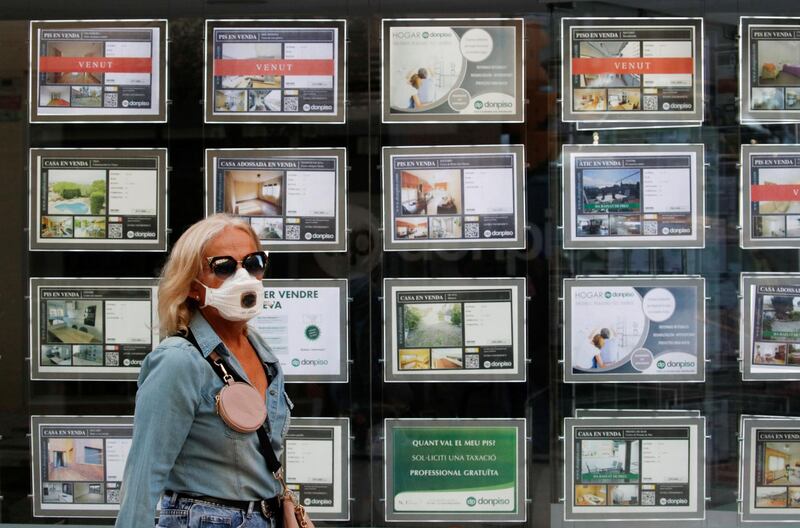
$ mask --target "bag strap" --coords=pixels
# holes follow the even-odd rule
[[[259,441],[260,450],[262,455],[265,459],[268,470],[280,480],[282,480],[282,476],[278,477],[281,468],[281,464],[273,448],[269,436],[268,423],[269,417],[264,424],[256,431]],[[218,354],[215,349],[211,354],[204,358],[211,365],[214,372],[227,384],[226,378],[229,377],[238,382],[246,382],[235,370],[230,367],[223,357]],[[187,335],[177,334],[191,343],[198,352],[202,353],[198,343],[191,330],[187,328]]]

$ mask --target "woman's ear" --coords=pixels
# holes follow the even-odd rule
[[[205,303],[205,292],[204,290],[197,281],[192,281],[187,298],[192,300],[196,302],[201,306]]]

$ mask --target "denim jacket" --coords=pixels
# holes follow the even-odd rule
[[[153,526],[157,501],[165,489],[234,500],[255,500],[278,495],[280,485],[268,470],[255,433],[239,433],[229,428],[215,412],[215,396],[224,385],[205,358],[222,342],[198,310],[189,326],[200,348],[200,352],[188,341],[180,337],[170,337],[161,342],[144,360],[138,380],[133,438],[123,477],[121,507],[115,526],[119,528],[140,528]],[[272,445],[279,457],[290,422],[291,402],[285,392],[283,375],[278,361],[264,341],[255,331],[250,331],[249,340],[271,374],[267,393],[268,423]],[[244,369],[223,344],[218,351],[235,371],[247,380]]]

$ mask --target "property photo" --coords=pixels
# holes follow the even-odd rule
[[[579,88],[573,90],[573,111],[605,111],[607,105],[606,90],[604,89]]]
[[[800,296],[792,296],[764,295],[762,301],[761,314],[761,334],[758,339],[768,341],[800,341]]]
[[[766,487],[756,486],[756,508],[785,508],[787,505],[787,487]]]
[[[753,363],[757,365],[786,365],[787,361],[787,355],[788,345],[775,343],[766,343],[756,342],[754,348]]]
[[[70,107],[70,86],[56,86],[41,86],[39,92],[39,106],[44,107]]]
[[[786,225],[786,233],[787,237],[796,238],[800,238],[800,215],[786,215],[785,219]]]
[[[782,215],[776,215],[774,216],[759,216],[754,219],[753,227],[755,232],[755,237],[776,238],[786,238],[786,217]]]
[[[426,370],[431,368],[430,349],[399,349],[399,366],[400,370]]]
[[[402,328],[404,345],[408,347],[461,347],[463,343],[463,326],[462,305],[458,303],[435,303],[433,304],[406,304],[402,306]]]
[[[106,217],[74,217],[75,233],[75,238],[106,238]]]
[[[456,239],[462,237],[462,217],[430,217],[430,239]]]
[[[74,233],[73,226],[73,216],[55,216],[49,215],[41,217],[41,238],[72,238]]]
[[[604,58],[636,58],[640,56],[639,41],[581,41],[579,47],[579,57],[583,59]],[[578,75],[581,87],[636,87],[641,86],[641,74],[609,74],[582,74]]]
[[[103,215],[106,211],[106,170],[72,170],[48,169],[46,178],[47,186],[47,214],[76,215]]]
[[[640,215],[636,214],[632,215],[624,214],[619,214],[615,215],[610,215],[610,234],[617,236],[625,236],[642,235],[642,224]]]
[[[800,487],[788,487],[788,495],[789,507],[796,508],[800,508]]]
[[[100,108],[102,105],[102,86],[71,86],[71,107],[87,107]]]
[[[639,485],[610,485],[609,487],[610,505],[622,506],[639,505]]]
[[[46,302],[47,326],[47,343],[61,343],[84,344],[96,343],[101,344],[103,340],[103,301],[74,301],[52,300]]]
[[[609,215],[578,215],[576,219],[576,230],[578,236],[609,236]]]
[[[72,364],[72,345],[41,345],[41,357],[40,366],[68,366]]]
[[[800,169],[791,168],[762,168],[758,170],[758,186],[785,185],[800,185]],[[758,208],[758,214],[764,215],[781,214],[800,214],[800,200],[763,200],[757,202]]]
[[[428,220],[425,216],[421,218],[404,218],[395,220],[395,235],[397,239],[405,240],[428,239],[429,237],[428,226]]]
[[[223,204],[224,212],[239,216],[258,216],[281,217],[284,212],[284,190],[285,172],[278,171],[226,170],[224,174]]]
[[[641,210],[641,171],[637,169],[598,169],[600,170],[582,170],[581,184],[579,188],[582,195],[583,212],[587,213],[608,212],[637,212]]]
[[[75,483],[75,503],[93,503],[97,504],[104,503],[104,487],[103,483],[83,482]]]
[[[79,438],[47,438],[45,441],[47,457],[47,470],[46,481],[55,481],[97,482],[105,480],[104,453],[103,439]]]
[[[610,88],[607,93],[608,101],[608,109],[612,111],[626,111],[639,110],[641,107],[641,93],[639,89],[618,89]]]
[[[757,88],[752,88],[751,103],[751,107],[755,110],[779,110],[783,109],[784,97],[784,93],[782,88]]]
[[[221,60],[273,60],[282,58],[282,43],[227,42],[221,45]],[[250,74],[248,75],[241,75],[221,76],[221,88],[281,88],[282,82],[282,76],[273,74]]]
[[[103,345],[73,345],[73,365],[78,366],[103,366]]]
[[[582,440],[580,444],[581,461],[580,480],[586,482],[626,483],[639,481],[640,474],[639,455],[639,441],[611,440]]]
[[[575,504],[579,506],[603,506],[607,505],[607,490],[605,485],[575,485]]]
[[[248,90],[248,111],[253,112],[280,112],[282,107],[282,98],[280,90],[273,90],[259,89],[257,90]]]
[[[40,52],[42,56],[53,57],[75,57],[79,58],[88,57],[104,57],[104,42],[70,41],[49,41],[44,49]],[[48,72],[46,75],[45,84],[52,84],[96,85],[103,84],[102,73],[80,72]]]
[[[460,348],[439,348],[431,350],[431,361],[433,369],[459,369],[463,368],[463,350]]]
[[[73,483],[69,482],[47,482],[42,485],[42,502],[47,503],[74,503]]]
[[[247,90],[216,90],[214,97],[216,111],[229,112],[243,112],[246,110],[247,96]]]
[[[790,110],[795,110],[800,109],[800,88],[790,88],[788,87],[784,89],[785,95],[785,109]]]
[[[800,442],[767,442],[765,446],[763,454],[764,458],[762,463],[763,470],[763,481],[758,483],[764,485],[800,485]]]
[[[757,40],[758,69],[759,75],[757,85],[762,86],[800,86],[800,42],[796,40]]]
[[[400,175],[401,184],[400,209],[400,215],[450,215],[463,214],[461,182],[461,170],[401,170]]]
[[[266,217],[251,217],[251,226],[258,236],[260,240],[275,240],[284,238],[284,219],[281,217],[270,218]]]

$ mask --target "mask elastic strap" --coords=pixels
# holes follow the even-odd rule
[[[199,284],[204,287],[205,293],[206,303],[202,305],[199,306],[200,309],[204,308],[208,306],[208,293],[210,288],[196,278],[192,279]]]

